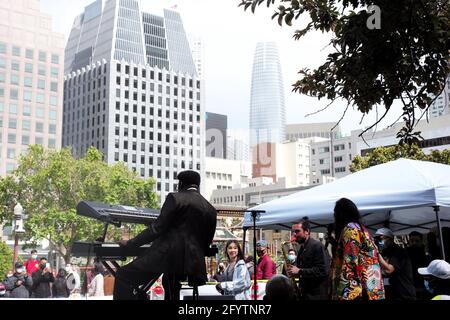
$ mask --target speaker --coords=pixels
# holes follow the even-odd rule
[[[235,300],[235,297],[232,295],[199,295],[198,298],[198,300]],[[193,300],[193,296],[191,295],[185,295],[183,298],[183,300]]]

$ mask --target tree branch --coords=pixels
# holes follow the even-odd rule
[[[310,113],[306,115],[304,116],[306,117],[310,117],[308,116],[314,115],[325,110],[329,107],[335,102],[336,98],[334,98],[328,105],[323,108],[312,113]]]

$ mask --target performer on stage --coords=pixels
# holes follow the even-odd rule
[[[124,247],[139,247],[152,241],[152,245],[145,254],[119,269],[116,274],[113,298],[117,300],[132,299],[145,299],[145,293],[141,289],[153,279],[157,278],[164,272],[163,283],[166,300],[179,300],[179,294],[181,287],[180,281],[188,278],[191,286],[195,280],[196,285],[203,285],[207,280],[205,261],[205,255],[214,237],[216,226],[217,213],[215,209],[199,192],[200,176],[197,172],[188,170],[179,173],[177,177],[179,181],[178,192],[169,194],[164,203],[158,218],[153,224],[134,238],[128,241],[123,240],[118,243]]]

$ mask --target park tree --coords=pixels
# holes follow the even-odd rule
[[[0,242],[0,280],[1,280],[5,279],[6,275],[7,275],[8,271],[12,269],[13,253],[11,249],[5,242],[1,241]]]
[[[292,25],[293,21],[298,19],[301,29],[295,31],[293,37],[298,40],[311,31],[331,32],[333,36],[330,44],[333,51],[328,56],[325,62],[315,70],[303,69],[299,71],[300,78],[293,86],[293,91],[320,99],[325,98],[331,101],[327,108],[337,99],[342,98],[347,102],[347,108],[352,107],[361,112],[363,117],[372,111],[376,113],[376,121],[362,132],[360,136],[377,125],[388,114],[395,100],[399,100],[403,105],[403,115],[404,125],[397,135],[401,143],[414,144],[421,139],[420,132],[414,132],[414,127],[425,114],[433,101],[444,89],[446,77],[449,73],[450,29],[450,2],[445,0],[251,0],[241,0],[239,5],[254,12],[258,6],[265,4],[269,7],[276,6],[272,19],[276,19],[280,25]]]
[[[31,146],[28,152],[21,156],[17,169],[9,176],[0,180],[0,217],[2,222],[11,223],[14,205],[19,201],[24,209],[27,216],[25,223],[25,238],[31,246],[40,240],[47,239],[53,248],[68,262],[70,258],[72,245],[76,241],[93,241],[101,235],[103,225],[94,220],[76,214],[76,205],[81,201],[96,201],[111,204],[118,204],[142,207],[154,208],[158,207],[158,198],[154,190],[154,179],[143,180],[121,162],[110,166],[102,160],[102,154],[92,146],[81,159],[74,159],[69,148],[57,151],[44,149],[40,146]],[[111,237],[117,239],[124,229],[112,229]],[[128,225],[128,232],[135,233],[143,227]]]
[[[402,158],[440,163],[450,165],[450,149],[439,151],[441,150],[434,150],[429,154],[425,154],[419,146],[415,144],[410,145],[404,144],[402,145],[397,145],[393,146],[376,148],[371,152],[364,156],[360,156],[358,155],[354,157],[350,166],[350,171],[353,173],[373,166]]]

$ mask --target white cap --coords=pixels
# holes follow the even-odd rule
[[[438,260],[433,260],[429,265],[428,267],[424,268],[418,268],[418,273],[422,275],[431,275],[438,278],[443,279],[450,279],[450,264],[448,263],[444,260],[440,260],[436,259]]]
[[[386,228],[381,228],[376,231],[375,236],[385,236],[390,238],[394,238],[394,234],[393,233],[390,229]]]

